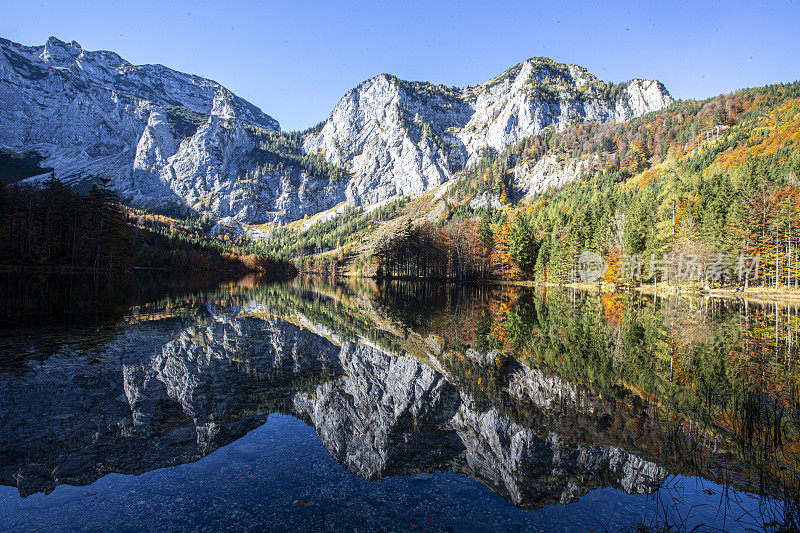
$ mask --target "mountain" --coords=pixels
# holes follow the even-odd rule
[[[84,50],[77,42],[66,43],[51,36],[45,45],[28,47],[0,38],[0,148],[6,181],[43,174],[53,170],[58,178],[74,186],[85,186],[97,177],[110,178],[112,187],[131,205],[149,209],[206,212],[218,217],[234,215],[247,220],[265,220],[281,216],[303,216],[293,211],[295,204],[304,210],[315,209],[303,203],[310,178],[298,165],[286,164],[283,171],[262,176],[263,184],[257,194],[242,178],[271,155],[260,147],[270,135],[281,136],[278,121],[214,81],[175,71],[160,65],[132,65],[113,52]]]
[[[790,258],[797,245],[797,230],[800,213],[800,81],[745,89],[703,100],[687,100],[625,122],[584,121],[557,131],[554,127],[505,147],[501,153],[485,155],[435,191],[372,209],[355,209],[346,217],[294,225],[273,233],[264,245],[268,253],[287,258],[303,257],[301,270],[342,273],[361,276],[406,275],[450,279],[466,277],[531,280],[547,283],[570,283],[580,266],[578,259],[584,249],[601,253],[608,265],[620,265],[620,257],[675,257],[683,253],[709,266],[711,257],[721,257],[727,265],[706,267],[712,288],[726,288],[740,283],[771,285],[797,283],[800,271]],[[651,261],[639,274],[635,269],[609,268],[603,281],[622,284],[652,280],[660,273]],[[746,258],[770,258],[757,274],[740,266]],[[691,274],[678,283],[698,283]],[[664,268],[678,268],[665,258]]]
[[[309,134],[304,141],[306,151],[321,153],[332,164],[343,167],[354,175],[345,194],[351,204],[370,204],[393,196],[418,194],[450,180],[456,172],[477,161],[486,149],[498,152],[508,145],[540,132],[552,125],[558,129],[582,120],[607,121],[624,121],[665,107],[674,101],[660,82],[637,79],[617,85],[602,82],[582,67],[557,63],[545,58],[532,58],[513,67],[494,79],[473,87],[461,88],[400,80],[392,75],[382,74],[364,82],[343,97],[318,133]]]
[[[544,58],[529,59],[484,84],[459,89],[401,80],[389,74],[378,75],[345,94],[322,127],[300,134],[282,133],[276,120],[214,81],[155,65],[132,65],[113,52],[83,50],[79,44],[51,38],[42,46],[25,46],[0,38],[0,168],[4,181],[37,180],[51,171],[68,184],[85,187],[97,178],[106,177],[127,204],[156,211],[190,211],[220,219],[228,216],[247,223],[285,223],[329,209],[346,200],[350,205],[368,205],[399,195],[417,195],[450,180],[457,172],[478,161],[487,150],[494,152],[551,126],[561,129],[577,121],[623,121],[664,107],[674,101],[660,82],[637,79],[623,84],[604,83],[579,66],[559,64]]]

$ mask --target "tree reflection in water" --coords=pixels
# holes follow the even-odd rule
[[[726,509],[750,492],[764,497],[762,504],[737,519],[761,527],[797,524],[797,454],[798,436],[796,308],[726,299],[676,297],[654,298],[631,293],[607,294],[451,284],[300,279],[288,284],[266,284],[251,276],[237,281],[196,280],[190,283],[128,280],[5,280],[3,314],[25,318],[6,325],[1,348],[0,395],[7,406],[0,416],[0,483],[17,487],[21,495],[52,491],[58,484],[89,484],[110,472],[135,473],[195,461],[263,424],[270,413],[288,413],[312,425],[332,458],[367,481],[437,471],[457,472],[475,479],[523,510],[570,502],[599,487],[614,487],[633,494],[651,494],[656,510],[681,497],[681,480],[692,475],[730,488]],[[663,525],[657,511],[650,525]]]

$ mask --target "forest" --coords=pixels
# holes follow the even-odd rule
[[[605,281],[623,284],[639,283],[643,280],[711,286],[752,285],[796,288],[800,283],[799,249],[800,197],[800,82],[744,90],[703,101],[679,101],[666,109],[623,123],[582,122],[559,132],[549,128],[498,153],[485,152],[478,163],[464,170],[449,191],[449,213],[433,226],[426,222],[402,226],[376,246],[373,256],[378,276],[405,277],[518,279],[549,283],[575,282],[578,258],[583,250],[594,250],[606,260]],[[562,162],[580,160],[588,162],[584,173],[566,186],[526,196],[514,188],[518,176],[546,155]],[[485,193],[495,196],[502,208],[468,209],[469,200]],[[683,278],[678,263],[687,256],[697,262],[700,276]],[[736,275],[736,258],[749,258],[747,276]],[[643,258],[641,275],[625,268],[632,258]]]
[[[256,185],[262,176],[274,172],[286,175],[290,175],[293,171],[301,171],[316,179],[331,183],[345,179],[348,175],[344,170],[328,163],[322,155],[306,153],[302,150],[302,140],[300,132],[274,132],[248,127],[248,131],[254,138],[258,146],[252,151],[251,155],[256,164],[256,168],[245,176],[241,181],[251,181]]]
[[[0,188],[0,239],[6,244],[0,251],[0,265],[5,267],[34,268],[67,271],[111,271],[137,269],[172,270],[197,270],[264,271],[278,277],[293,275],[294,267],[289,262],[272,259],[258,252],[249,241],[240,236],[221,235],[217,237],[209,237],[200,220],[178,220],[133,210],[122,206],[106,183],[100,179],[86,196],[75,192],[50,175],[40,189],[17,185]]]
[[[301,231],[293,225],[275,229],[268,240],[259,243],[260,250],[271,256],[286,259],[301,257],[310,258],[316,254],[341,247],[343,243],[366,239],[381,222],[392,219],[409,202],[405,197],[365,212],[362,207],[347,208],[343,213],[329,220],[316,223]]]

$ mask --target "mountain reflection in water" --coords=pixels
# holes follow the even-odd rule
[[[138,474],[198,461],[216,450],[270,431],[271,414],[289,415],[308,424],[332,459],[363,480],[399,484],[419,478],[446,484],[452,472],[473,480],[514,505],[504,511],[514,524],[533,527],[527,520],[564,517],[558,506],[582,500],[584,519],[565,518],[559,528],[583,528],[594,519],[598,529],[632,526],[631,520],[653,526],[707,524],[720,529],[776,529],[797,519],[798,427],[796,309],[789,307],[719,299],[668,298],[444,284],[299,279],[289,284],[262,284],[254,276],[233,282],[197,278],[155,281],[138,278],[8,277],[3,282],[0,341],[0,484],[15,488],[14,505],[0,512],[0,526],[27,520],[53,526],[22,504],[33,494],[42,510],[58,486],[100,485],[107,473]],[[438,510],[412,528],[459,529],[459,509]],[[609,510],[586,504],[626,495],[642,495],[625,503],[635,510],[624,517],[602,516]],[[489,518],[496,503],[477,488],[472,503]],[[675,487],[701,482],[709,487],[689,498]],[[325,505],[325,501],[296,500],[284,512]],[[410,527],[390,509],[383,527]],[[287,422],[276,422],[290,435],[306,433]],[[241,495],[219,502],[235,508]],[[268,500],[280,491],[275,487],[261,496]],[[368,499],[371,484],[356,491]],[[438,522],[441,514],[454,516],[450,523]],[[298,528],[313,523],[298,517]],[[411,484],[395,490],[417,491]]]

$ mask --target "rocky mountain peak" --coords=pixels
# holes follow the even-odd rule
[[[52,36],[43,46],[25,46],[0,38],[0,150],[14,154],[37,154],[44,158],[40,167],[54,169],[57,177],[71,185],[105,175],[124,199],[136,206],[157,209],[186,209],[187,195],[206,196],[216,188],[229,188],[251,165],[245,156],[254,149],[254,142],[244,131],[245,125],[255,130],[280,131],[279,122],[213,80],[178,72],[161,65],[133,65],[113,52],[84,50],[77,42],[68,43]],[[229,202],[224,198],[214,204],[225,210]]]
[[[419,194],[452,178],[455,173],[478,160],[483,150],[501,151],[504,147],[553,125],[560,129],[575,120],[620,121],[661,109],[673,101],[662,84],[654,80],[639,80],[618,84],[604,83],[581,66],[562,64],[545,57],[533,57],[513,66],[498,76],[478,85],[462,88],[400,79],[390,74],[380,74],[362,83],[343,97],[320,130],[309,134],[303,142],[306,152],[321,154],[332,164],[343,167],[354,176],[347,189],[347,200],[358,205],[382,201],[393,196]]]
[[[83,50],[80,44],[73,40],[71,43],[67,43],[51,35],[45,44],[40,55],[41,60],[46,63],[56,66],[68,66],[80,55]]]

